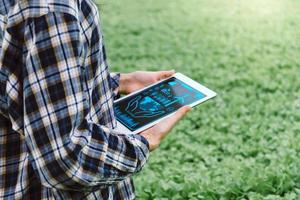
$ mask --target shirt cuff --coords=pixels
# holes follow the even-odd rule
[[[136,135],[132,135],[139,140],[145,145],[149,152],[149,150],[150,146],[148,140],[143,136],[138,134],[134,134]]]
[[[138,159],[140,163],[138,163],[138,167],[139,166],[136,170],[136,172],[137,172],[141,171],[143,167],[144,167],[148,160],[150,154],[149,143],[146,138],[138,134],[134,134],[130,135],[126,135],[127,137],[131,139],[131,140],[140,150],[136,152],[139,152],[139,159]]]
[[[119,91],[120,77],[120,73],[110,73],[110,77],[109,81],[111,89],[113,93],[115,99],[119,97]]]

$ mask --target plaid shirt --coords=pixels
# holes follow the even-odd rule
[[[119,79],[119,74],[110,74],[108,70],[97,8],[91,0],[1,0],[0,5],[0,137],[0,199],[133,199],[135,195],[131,176],[141,170],[146,162],[149,155],[149,145],[143,136],[136,135],[129,136],[115,133],[113,129],[116,125],[113,108],[113,101],[117,91]]]

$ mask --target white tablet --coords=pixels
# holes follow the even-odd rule
[[[119,99],[114,102],[115,115],[117,119],[117,124],[116,131],[123,134],[135,134],[147,129],[156,124],[165,118],[171,115],[180,108],[186,105],[193,107],[203,102],[216,96],[216,93],[195,81],[180,73],[176,73],[174,76],[156,83],[133,93]]]

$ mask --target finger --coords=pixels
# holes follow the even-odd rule
[[[185,106],[183,107],[176,112],[171,116],[162,121],[162,124],[164,124],[168,130],[172,129],[173,126],[188,113],[191,109],[191,107],[187,106]]]
[[[175,125],[176,123],[177,122],[188,113],[191,109],[189,106],[184,106],[186,107],[183,107],[176,112],[170,117],[168,123],[169,121],[170,125]]]
[[[190,108],[192,107],[186,106],[180,109],[175,113],[171,116],[165,119],[156,125],[150,128],[144,132],[144,133],[152,135],[159,134],[154,137],[158,137],[160,141],[161,140],[165,138],[177,122],[192,109]]]
[[[159,74],[159,79],[164,79],[172,76],[177,72],[174,70],[171,70],[167,71],[160,71]]]

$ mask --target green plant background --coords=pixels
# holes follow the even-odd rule
[[[136,70],[151,70],[174,69],[187,75],[218,92],[218,97],[194,109],[171,133],[158,150],[152,153],[147,166],[134,178],[138,199],[208,199],[267,199],[271,200],[288,199],[300,199],[300,1],[295,0],[137,0],[102,0],[100,5],[106,45],[111,71],[129,72]]]

